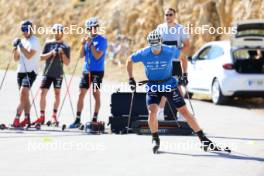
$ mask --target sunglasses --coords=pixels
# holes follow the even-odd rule
[[[25,32],[29,32],[29,26],[22,26],[21,29],[21,31],[25,33]]]
[[[165,16],[171,16],[175,15],[171,13],[169,14],[165,14]]]

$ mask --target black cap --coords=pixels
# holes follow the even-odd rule
[[[22,21],[21,24],[21,31],[24,32],[28,32],[29,30],[30,25],[32,27],[33,24],[32,23],[30,20],[24,20],[26,21]]]

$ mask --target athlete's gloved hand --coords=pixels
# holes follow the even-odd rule
[[[61,46],[56,46],[55,51],[57,53],[59,53],[60,47]]]
[[[59,47],[58,49],[58,53],[61,54],[63,53],[63,51],[62,47]]]
[[[54,48],[51,52],[51,54],[54,58],[55,57],[57,53],[55,49]]]
[[[81,40],[82,45],[86,44],[87,43],[88,43],[89,47],[92,41],[91,37],[89,35],[85,35]]]
[[[183,86],[187,86],[189,82],[188,79],[188,74],[186,73],[182,73],[184,74],[180,77],[179,81]]]
[[[18,46],[22,45],[21,40],[20,38],[15,38],[12,43],[13,47],[17,48]]]
[[[129,79],[130,90],[131,89],[134,93],[136,90],[136,82],[134,78],[133,77]]]

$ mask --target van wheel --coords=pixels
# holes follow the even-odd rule
[[[212,102],[217,105],[223,104],[227,103],[228,99],[228,97],[224,96],[222,93],[219,83],[217,79],[215,79],[212,85],[211,92]]]

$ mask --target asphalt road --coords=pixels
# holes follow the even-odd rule
[[[54,175],[59,176],[72,175],[76,176],[87,175],[97,176],[98,175],[128,176],[141,175],[150,175],[154,176],[167,175],[225,176],[232,176],[236,175],[245,176],[264,176],[264,115],[263,106],[246,101],[234,102],[227,106],[216,106],[207,101],[193,100],[193,104],[196,114],[197,119],[204,130],[211,139],[223,146],[229,145],[233,150],[233,153],[229,154],[223,153],[206,153],[199,148],[199,142],[196,136],[161,136],[161,154],[157,155],[152,154],[150,136],[139,136],[134,134],[126,135],[116,135],[112,134],[98,135],[87,135],[81,132],[75,131],[62,132],[54,130],[32,131],[20,131],[8,130],[0,131],[0,175],[8,176],[10,175],[31,176],[29,175],[49,176]],[[15,72],[8,72],[7,78],[0,93],[0,113],[1,111],[0,123],[11,123],[15,115],[16,106],[18,101],[18,92],[16,82],[16,76]],[[99,118],[106,121],[110,114],[110,98],[111,92],[104,92],[102,98],[103,99],[102,108]],[[60,119],[61,123],[69,124],[73,119],[69,100],[67,99],[61,114]],[[75,109],[78,93],[79,77],[74,77],[70,91],[73,104]],[[89,120],[89,103],[87,95],[85,108],[82,119],[84,123]],[[48,97],[47,117],[50,117],[52,106],[53,95],[51,90]],[[39,85],[39,79],[34,84],[33,90],[34,95]],[[104,83],[109,85],[116,86],[116,83],[112,81],[105,81]],[[32,118],[33,120],[36,116],[32,107]],[[65,93],[65,84],[63,89],[62,98]],[[1,79],[4,72],[0,72]],[[37,98],[37,107],[39,99]]]

